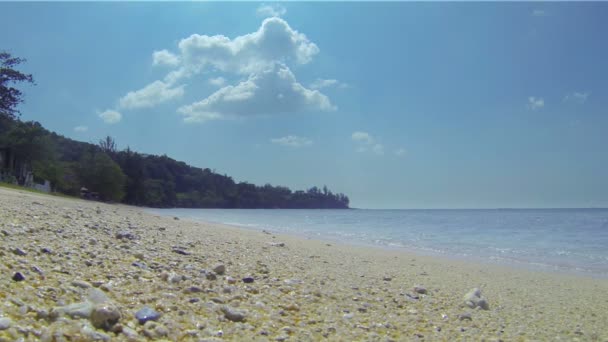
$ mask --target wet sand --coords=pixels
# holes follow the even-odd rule
[[[466,340],[507,341],[608,341],[608,280],[581,276],[539,272],[418,255],[403,251],[345,245],[241,229],[227,226],[190,222],[149,214],[138,208],[56,197],[0,188],[0,341],[176,340],[303,341],[406,341],[417,340],[440,341]],[[473,288],[479,288],[488,305],[488,309],[466,307],[463,296]],[[145,307],[151,310],[140,315],[135,313]]]

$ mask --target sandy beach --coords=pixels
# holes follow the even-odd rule
[[[145,340],[194,341],[232,340],[245,341],[409,341],[413,340],[442,341],[608,341],[608,280],[571,275],[536,272],[486,264],[477,264],[418,255],[402,251],[350,246],[209,224],[196,223],[148,214],[139,208],[48,196],[0,188],[0,341],[141,341]],[[474,288],[479,288],[481,297],[470,298],[467,306],[464,296]]]

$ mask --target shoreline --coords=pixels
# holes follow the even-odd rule
[[[515,270],[525,271],[534,273],[539,272],[551,274],[564,275],[595,279],[603,279],[608,280],[608,272],[604,271],[602,272],[587,268],[583,269],[572,267],[559,267],[558,265],[539,262],[534,262],[527,260],[522,261],[510,258],[501,258],[478,256],[455,254],[430,249],[402,246],[394,246],[371,242],[367,242],[354,240],[341,240],[337,238],[326,237],[321,235],[312,236],[304,233],[291,232],[287,231],[278,231],[270,229],[251,226],[244,224],[207,221],[193,217],[180,217],[178,214],[179,219],[195,224],[210,225],[221,227],[228,227],[256,232],[262,232],[267,231],[273,234],[283,236],[289,236],[298,239],[314,241],[318,243],[330,243],[342,246],[346,248],[368,248],[389,251],[403,252],[409,255],[428,257],[438,259],[438,262],[448,262],[456,260],[466,263],[490,266],[505,267]],[[176,215],[170,214],[165,215],[158,212],[159,208],[136,207],[141,209],[148,214],[171,218]],[[183,209],[186,208],[175,208],[171,209],[160,209],[160,211],[164,210]],[[231,210],[229,209],[216,209],[219,210]],[[249,210],[259,210],[257,209],[246,209]]]
[[[68,340],[85,339],[139,341],[159,339],[180,340],[328,340],[560,340],[607,340],[608,280],[520,270],[498,265],[484,265],[369,247],[345,245],[213,224],[197,223],[149,214],[140,208],[53,197],[0,189],[1,240],[0,295],[4,304],[0,309],[0,340],[45,340],[59,334]],[[119,320],[98,325],[94,313],[75,315],[68,310],[94,299],[119,313]],[[462,298],[473,288],[478,288],[489,304],[489,310],[468,308]],[[161,316],[141,325],[135,314],[146,305]],[[11,279],[19,272],[25,279],[21,281]]]

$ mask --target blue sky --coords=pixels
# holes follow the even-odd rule
[[[25,88],[26,103],[21,106],[23,120],[36,120],[53,131],[78,140],[94,142],[109,134],[120,146],[146,153],[161,154],[257,184],[271,183],[298,189],[327,184],[332,190],[348,194],[354,207],[381,208],[602,207],[608,206],[608,47],[605,36],[608,31],[608,3],[534,3],[0,3],[0,48],[28,60],[20,69],[33,74],[38,85]]]

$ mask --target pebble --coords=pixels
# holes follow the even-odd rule
[[[154,321],[158,320],[161,316],[161,313],[158,312],[147,306],[145,306],[134,314],[136,318],[140,324],[144,324],[149,321]]]
[[[225,276],[225,280],[226,280],[228,284],[234,284],[236,283],[236,279],[232,278],[234,277],[227,276],[226,278]]]
[[[17,272],[13,275],[12,280],[13,280],[17,282],[19,282],[25,280],[25,277],[19,272]]]
[[[421,286],[417,286],[419,285],[415,286],[414,285],[413,291],[420,294],[425,294],[427,293],[427,289]]]
[[[93,305],[89,302],[82,302],[78,303],[71,304],[66,306],[56,307],[51,310],[50,315],[53,319],[64,314],[69,316],[73,318],[90,318],[93,309]]]
[[[121,319],[121,314],[117,307],[112,304],[108,303],[98,304],[94,307],[90,319],[94,327],[103,329],[108,330],[117,323]]]
[[[12,252],[16,255],[20,256],[24,256],[28,253],[23,250],[19,248],[15,248],[11,250],[13,251]]]
[[[71,282],[72,285],[76,287],[84,289],[91,288],[92,286],[91,284],[85,281],[79,280],[75,280]]]
[[[225,317],[231,321],[236,322],[241,322],[245,321],[246,316],[244,312],[240,311],[237,310],[229,306],[223,306],[222,305],[221,310],[224,314]]]
[[[392,281],[392,277],[385,276],[384,278],[383,276],[383,280],[386,281]]]
[[[0,331],[9,329],[11,326],[12,322],[9,318],[3,317],[1,318],[0,319]]]
[[[210,271],[206,271],[205,274],[206,279],[209,280],[215,280],[217,279],[217,275],[214,272]]]
[[[485,310],[489,310],[489,305],[487,301],[484,297],[481,296],[481,290],[478,288],[473,288],[466,294],[465,295],[463,299],[465,305],[471,308],[473,308],[480,307],[480,308]]]
[[[225,273],[226,269],[225,265],[223,264],[217,264],[212,268],[213,272],[214,272],[219,275],[223,275]]]
[[[133,240],[137,238],[137,236],[129,232],[123,231],[116,234],[116,236],[117,239],[124,239]]]
[[[245,277],[241,280],[245,283],[252,283],[254,282],[254,278],[250,276],[246,277]]]
[[[472,320],[472,316],[471,313],[467,313],[469,312],[458,315],[459,320]]]
[[[173,249],[172,251],[175,253],[182,255],[190,255],[191,253],[186,251],[182,249]]]

